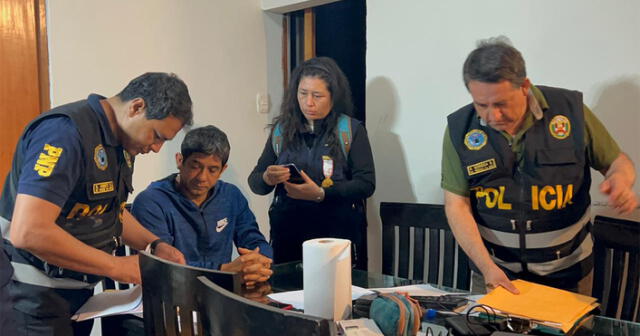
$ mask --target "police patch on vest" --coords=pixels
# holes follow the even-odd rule
[[[570,122],[568,118],[562,115],[558,115],[553,118],[549,124],[549,129],[552,136],[558,139],[562,140],[566,138],[570,135],[571,127]]]
[[[98,168],[103,171],[107,169],[108,165],[107,155],[105,150],[101,143],[99,145],[95,147],[94,152],[94,160]]]
[[[106,193],[114,191],[114,183],[111,181],[107,181],[109,182],[105,182],[97,183],[93,184],[93,193],[95,194],[99,194]]]
[[[469,131],[465,136],[464,142],[468,149],[473,150],[480,150],[486,144],[487,140],[487,136],[485,132],[477,129],[472,129],[474,130]]]
[[[482,173],[491,170],[498,168],[495,159],[491,158],[493,159],[486,160],[466,167],[468,175],[470,176]]]

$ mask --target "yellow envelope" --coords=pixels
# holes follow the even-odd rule
[[[561,329],[566,333],[579,319],[597,306],[596,299],[591,297],[530,282],[522,280],[515,280],[511,282],[521,293],[517,295],[513,294],[502,287],[498,287],[479,300],[478,303],[486,305],[505,313],[528,318],[533,320],[538,323]]]

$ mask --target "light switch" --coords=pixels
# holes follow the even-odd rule
[[[269,111],[269,96],[268,94],[258,93],[256,97],[256,102],[257,112],[260,114],[267,114]]]

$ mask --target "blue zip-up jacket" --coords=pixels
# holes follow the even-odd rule
[[[180,193],[175,185],[176,173],[163,179],[153,182],[135,198],[132,208],[132,214],[139,220],[141,224],[159,237],[175,247],[183,253],[188,265],[218,270],[222,264],[231,262],[233,243],[238,247],[253,249],[260,246],[260,253],[272,259],[272,249],[260,231],[254,215],[248,206],[248,202],[236,186],[220,180],[216,183],[213,192],[200,208]]]

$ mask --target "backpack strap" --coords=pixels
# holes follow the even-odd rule
[[[350,150],[352,137],[351,118],[344,114],[341,114],[338,120],[338,136],[340,140],[341,148],[344,155],[345,159],[348,159],[348,155]]]
[[[337,134],[340,141],[341,149],[346,160],[350,150],[352,138],[352,133],[351,118],[346,115],[341,114],[338,120]],[[282,149],[282,132],[280,124],[276,124],[273,129],[272,138],[272,147],[274,152],[278,157]]]
[[[272,140],[272,144],[273,150],[277,157],[280,153],[282,148],[282,133],[280,124],[276,124],[273,129]]]

